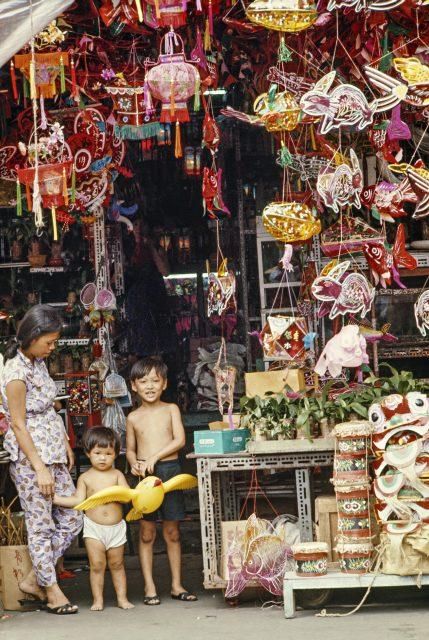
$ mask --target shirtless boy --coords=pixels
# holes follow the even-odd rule
[[[124,547],[126,540],[126,524],[123,518],[122,504],[116,502],[102,505],[88,511],[84,517],[83,535],[90,565],[90,581],[93,598],[92,611],[103,611],[103,592],[106,563],[109,567],[117,597],[118,606],[123,609],[129,609],[134,607],[127,598],[126,576],[124,566]],[[100,490],[116,485],[128,487],[124,474],[114,468],[114,462],[119,452],[120,446],[119,440],[113,430],[103,427],[97,427],[87,431],[84,438],[85,452],[91,463],[91,469],[79,476],[75,495],[68,497],[54,496],[54,504],[59,506],[73,508]]]
[[[160,397],[167,386],[167,367],[159,357],[149,357],[134,363],[131,372],[131,385],[141,402],[141,406],[129,414],[127,420],[127,458],[134,476],[156,475],[164,482],[181,473],[177,452],[185,445],[185,434],[178,405],[162,402]],[[139,553],[145,584],[144,605],[160,605],[160,599],[157,593],[152,574],[153,560],[153,547],[156,535],[156,520],[160,518],[170,566],[172,579],[171,598],[187,602],[197,600],[196,596],[186,591],[181,582],[181,553],[179,523],[185,516],[183,492],[175,491],[166,495],[159,511],[148,515],[141,520]]]

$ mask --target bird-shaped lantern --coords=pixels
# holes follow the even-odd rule
[[[132,502],[132,508],[126,516],[126,521],[132,521],[140,519],[145,515],[158,510],[164,499],[165,494],[177,490],[191,489],[197,486],[197,479],[193,476],[189,474],[180,474],[163,483],[159,478],[153,476],[149,476],[145,478],[133,489],[121,486],[112,486],[97,492],[74,508],[78,510],[83,511],[87,511],[101,505],[113,502],[118,502],[125,503]]]

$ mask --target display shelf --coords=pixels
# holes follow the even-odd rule
[[[0,263],[0,269],[13,268],[26,268],[30,266],[30,262],[10,262],[8,263]]]
[[[325,576],[311,577],[307,577],[297,576],[295,572],[286,572],[284,578],[284,610],[285,618],[289,619],[295,617],[295,592],[301,590],[325,590],[351,588],[355,588],[406,587],[413,587],[417,588],[421,585],[429,585],[429,575],[413,576],[402,576],[370,573],[366,574],[350,574],[339,572],[334,570],[328,572]]]

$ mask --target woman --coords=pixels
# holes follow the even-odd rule
[[[36,305],[27,312],[20,323],[16,338],[5,352],[5,365],[0,377],[0,386],[5,411],[11,425],[5,437],[4,448],[11,454],[10,473],[16,486],[25,516],[28,538],[28,544],[33,570],[19,585],[23,592],[45,602],[47,611],[60,615],[73,614],[78,611],[77,606],[70,603],[57,584],[55,565],[82,527],[82,515],[76,511],[54,507],[52,501],[54,493],[61,495],[72,495],[75,490],[69,471],[74,463],[73,453],[69,444],[61,417],[56,414],[54,407],[56,388],[54,381],[50,377],[44,361],[55,348],[60,334],[61,320],[55,310],[47,305]]]

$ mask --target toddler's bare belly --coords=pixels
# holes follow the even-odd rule
[[[118,524],[122,520],[123,516],[123,509],[121,504],[115,503],[110,504],[102,505],[90,510],[85,512],[87,517],[91,520],[98,524],[107,525],[111,525]]]

